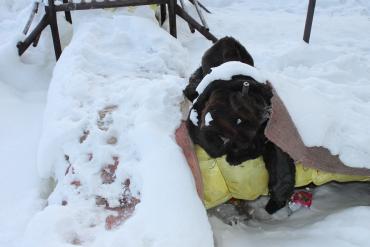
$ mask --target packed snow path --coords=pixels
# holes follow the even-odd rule
[[[164,30],[159,27],[150,8],[143,7],[135,10],[138,17],[125,10],[103,11],[82,14],[74,18],[74,35],[72,41],[65,49],[55,68],[49,90],[42,137],[38,154],[38,169],[43,178],[53,177],[56,185],[48,199],[48,206],[31,222],[31,226],[42,224],[42,229],[29,227],[28,235],[37,246],[50,246],[56,242],[67,244],[80,244],[88,246],[111,246],[117,242],[130,246],[213,246],[213,236],[203,205],[196,193],[193,179],[180,149],[175,142],[174,133],[180,122],[181,116],[179,109],[181,103],[187,57],[185,50]],[[104,229],[117,231],[102,231]]]

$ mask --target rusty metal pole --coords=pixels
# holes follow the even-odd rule
[[[305,26],[303,40],[307,43],[309,43],[311,32],[313,20],[315,8],[316,2],[316,0],[309,0],[309,2],[307,14]]]

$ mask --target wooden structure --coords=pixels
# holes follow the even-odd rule
[[[44,5],[45,13],[40,22],[35,27],[31,33],[22,41],[17,43],[18,52],[20,56],[29,48],[32,43],[34,47],[36,47],[41,34],[44,29],[49,25],[51,31],[56,59],[58,60],[62,52],[57,21],[57,12],[64,12],[66,20],[72,24],[72,20],[71,11],[81,10],[98,9],[146,5],[156,4],[160,5],[161,17],[161,25],[164,22],[166,14],[166,9],[168,9],[169,23],[170,34],[175,37],[177,37],[176,23],[176,14],[182,18],[187,22],[192,31],[195,29],[205,37],[213,42],[217,41],[216,37],[210,33],[203,16],[200,11],[200,7],[204,9],[208,12],[208,10],[196,0],[189,0],[196,8],[202,22],[202,24],[199,23],[186,12],[183,7],[182,7],[177,4],[177,0],[79,0],[74,2],[74,0],[59,0],[60,3],[55,4],[55,0],[47,0],[47,4]],[[31,25],[33,19],[38,10],[40,4],[36,1],[31,14],[31,15],[23,32],[26,36]]]
[[[303,40],[307,43],[309,43],[311,32],[312,25],[313,21],[314,12],[316,3],[316,0],[309,0],[309,2],[307,14],[305,25]]]

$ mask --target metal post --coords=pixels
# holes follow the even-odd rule
[[[53,41],[56,60],[58,60],[62,52],[62,50],[60,40],[58,27],[57,22],[57,18],[55,9],[54,0],[48,0],[48,6],[45,7],[46,13],[48,14],[48,18],[50,26],[52,37]]]
[[[314,12],[315,10],[316,0],[309,0],[309,2],[307,14],[305,26],[303,40],[307,43],[309,43],[311,32],[312,25],[313,21]]]
[[[218,39],[213,35],[203,26],[200,24],[195,20],[178,5],[176,5],[176,14],[180,16],[183,19],[190,24],[199,32],[205,37],[210,40],[214,43],[217,42]]]
[[[176,38],[177,37],[176,20],[176,0],[168,0],[169,19],[170,34],[174,37]]]
[[[205,11],[210,14],[212,13],[202,4],[202,3],[198,1],[199,6]],[[195,4],[194,1],[195,0],[188,0],[193,4]]]
[[[34,17],[38,11],[39,3],[40,2],[34,2],[30,16],[23,31],[24,34],[26,35],[28,32],[34,18]]]
[[[167,12],[166,9],[166,4],[160,4],[160,18],[161,18],[160,22],[161,26],[163,25],[166,19]]]
[[[72,19],[70,11],[65,11],[65,17],[67,21],[71,24],[72,24]],[[63,3],[68,3],[68,0],[63,0]]]
[[[202,12],[201,11],[197,0],[194,0],[194,5],[198,14],[203,25],[207,30],[209,30],[208,26],[206,22]]]
[[[181,6],[184,10],[186,13],[187,11],[187,10],[183,0],[180,0]],[[193,33],[195,32],[195,29],[188,23],[189,28],[192,34]]]

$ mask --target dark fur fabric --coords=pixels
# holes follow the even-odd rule
[[[254,66],[254,62],[252,57],[244,47],[238,41],[231,37],[225,37],[220,39],[210,48],[206,51],[202,58],[201,65],[190,77],[188,86],[184,89],[184,94],[189,100],[193,101],[198,95],[195,89],[200,82],[206,74],[210,73],[212,67],[216,67],[226,62],[233,61],[238,61]]]
[[[277,146],[267,140],[263,133],[268,120],[271,104],[272,90],[267,84],[259,83],[249,76],[239,75],[233,76],[231,80],[217,80],[208,85],[200,96],[194,91],[204,76],[204,71],[209,71],[213,67],[228,61],[241,61],[253,66],[253,59],[242,45],[233,38],[227,37],[220,40],[206,52],[202,59],[202,66],[194,72],[184,93],[193,102],[197,98],[191,110],[197,112],[197,123],[193,123],[188,117],[187,125],[193,142],[200,145],[211,157],[219,157],[226,154],[226,159],[230,165],[238,165],[244,161],[263,156],[269,175],[269,189],[271,198],[265,209],[271,214],[284,206],[294,191],[295,177],[295,168],[293,160]],[[243,82],[249,82],[248,94],[242,94]],[[212,119],[208,124],[206,120],[207,113],[211,115]]]

